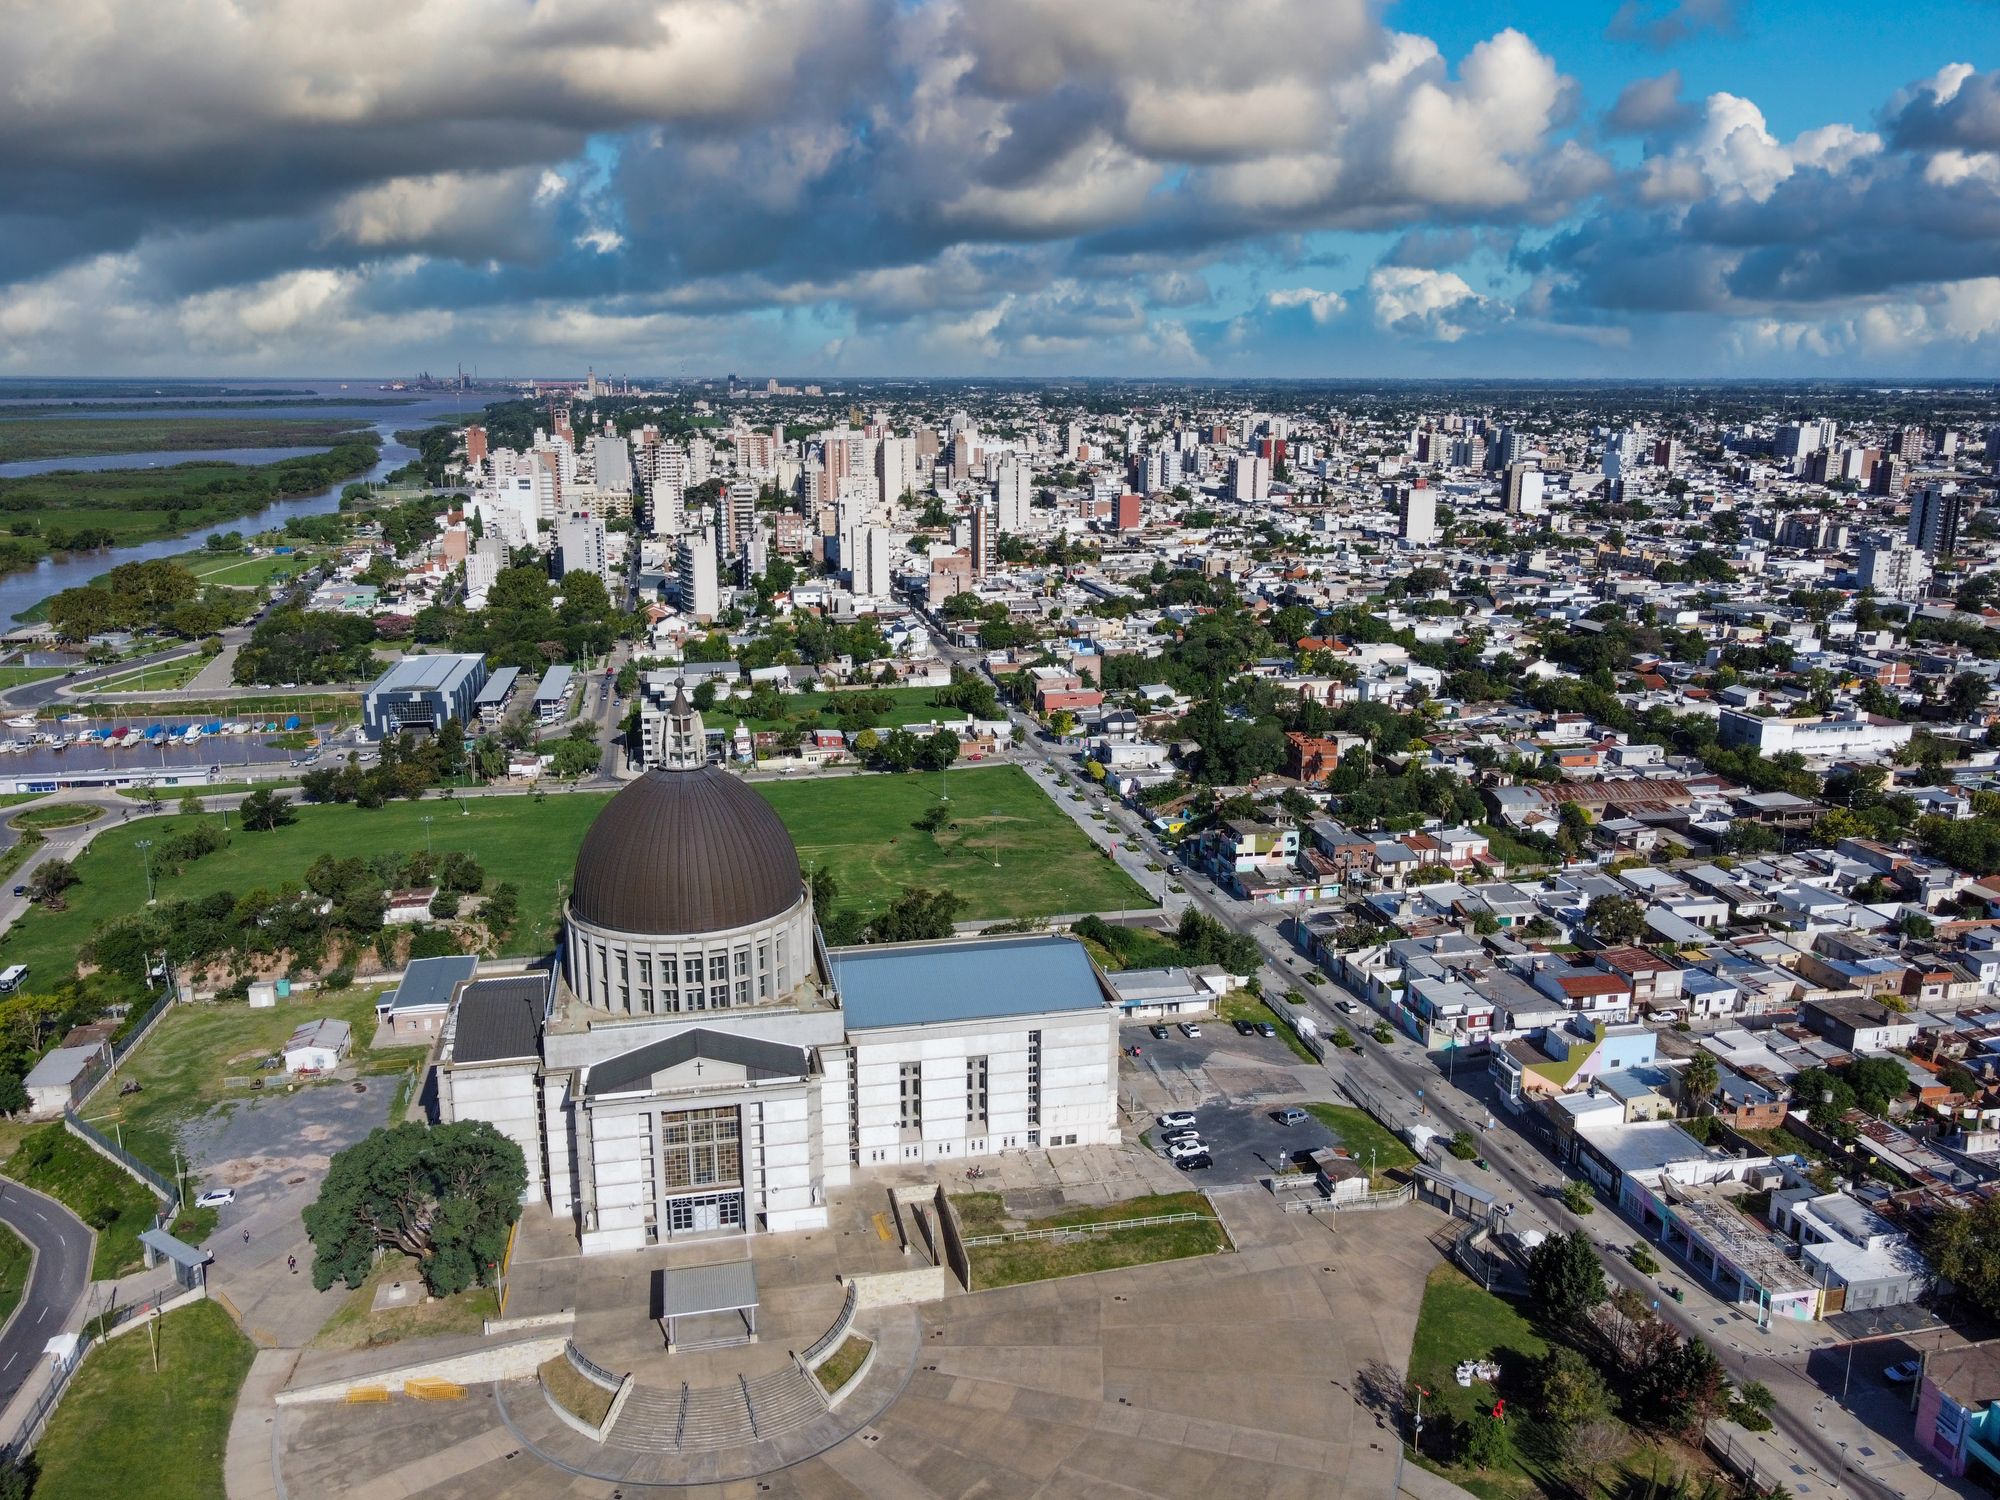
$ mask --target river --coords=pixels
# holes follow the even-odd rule
[[[279,382],[295,387],[305,383],[328,396],[328,408],[298,408],[302,416],[352,415],[371,424],[383,439],[380,461],[369,470],[309,495],[278,501],[250,514],[207,523],[197,530],[239,530],[247,533],[282,526],[289,517],[327,513],[337,509],[340,492],[350,483],[379,481],[417,456],[415,450],[394,440],[393,432],[432,425],[477,408],[478,395],[428,394],[415,404],[396,408],[352,408],[340,411],[338,386],[322,382]],[[123,563],[164,559],[189,551],[191,534],[42,560],[36,567],[0,578],[0,618],[16,619],[53,594],[82,584]],[[227,415],[231,413],[207,408],[180,408],[166,415]],[[133,467],[133,455],[118,455],[119,463],[90,463],[90,468]],[[174,455],[181,461],[213,456],[196,453]],[[269,417],[269,411],[243,411],[242,416]],[[84,467],[84,461],[71,460],[68,467]],[[352,394],[373,394],[366,386]],[[49,467],[65,466],[57,459]]]

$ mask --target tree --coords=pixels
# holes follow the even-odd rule
[[[504,1254],[509,1230],[518,1217],[527,1175],[521,1148],[484,1121],[469,1121],[435,1126],[406,1123],[376,1130],[359,1143],[334,1156],[317,1200],[302,1215],[314,1249],[313,1282],[323,1292],[337,1279],[355,1288],[366,1278],[379,1248],[396,1249],[413,1258],[431,1294],[451,1295],[485,1279]]]
[[[1589,1184],[1578,1179],[1566,1179],[1560,1190],[1561,1200],[1568,1211],[1575,1216],[1584,1217],[1595,1211],[1595,1199]]]
[[[504,939],[518,921],[519,907],[518,889],[513,883],[501,883],[483,902],[480,915],[489,932],[496,941]]]
[[[1715,1094],[1719,1086],[1719,1070],[1715,1057],[1703,1048],[1695,1052],[1682,1076],[1683,1100],[1688,1115],[1696,1114]]]
[[[296,821],[296,814],[289,797],[266,788],[260,788],[246,795],[239,809],[241,825],[246,831],[271,831]]]
[[[10,1116],[28,1108],[30,1102],[20,1075],[10,1072],[0,1073],[0,1112]]]
[[[1635,943],[1646,932],[1644,910],[1637,902],[1623,897],[1607,895],[1595,898],[1586,910],[1586,922],[1593,934],[1604,944]]]
[[[867,935],[871,942],[888,943],[945,939],[953,936],[955,920],[964,902],[948,889],[933,890],[917,887],[904,887],[892,904],[868,924]]]
[[[1560,1323],[1576,1319],[1606,1299],[1606,1285],[1601,1263],[1587,1233],[1576,1232],[1551,1236],[1536,1247],[1529,1258],[1528,1277],[1531,1295],[1551,1320]]]
[[[61,910],[65,907],[64,893],[80,881],[80,876],[69,860],[58,857],[46,860],[36,868],[27,883],[27,895],[29,900],[53,910]]]
[[[1606,1413],[1610,1406],[1610,1393],[1602,1376],[1584,1355],[1567,1345],[1556,1345],[1534,1363],[1530,1373],[1534,1412],[1564,1434]]]
[[[1935,925],[1928,916],[1917,912],[1908,912],[1900,918],[1896,925],[1901,935],[1905,938],[1920,941],[1931,939],[1935,934]]]
[[[1860,1058],[1843,1070],[1840,1075],[1853,1091],[1857,1105],[1871,1114],[1880,1115],[1909,1090],[1909,1078],[1900,1062],[1891,1057],[1873,1056]]]
[[[1621,1425],[1605,1416],[1598,1416],[1575,1427],[1567,1433],[1567,1456],[1572,1469],[1582,1477],[1581,1494],[1592,1495],[1597,1493],[1596,1479],[1599,1471],[1624,1453],[1628,1445],[1625,1429]]]
[[[1058,739],[1067,738],[1076,728],[1076,717],[1070,710],[1062,709],[1051,713],[1049,720],[1050,733]]]

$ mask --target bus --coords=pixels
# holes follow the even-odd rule
[[[0,993],[10,993],[16,990],[27,977],[29,970],[26,965],[14,964],[0,971]]]

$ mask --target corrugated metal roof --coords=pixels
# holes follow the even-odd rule
[[[548,979],[538,975],[480,980],[467,986],[459,999],[451,1059],[459,1064],[537,1057],[540,1023],[548,991]]]
[[[1109,1002],[1085,948],[1074,940],[1053,935],[840,950],[830,955],[850,1030],[1092,1009]]]
[[[475,956],[463,955],[415,960],[410,962],[387,1008],[391,1013],[448,1004],[457,984],[472,979],[478,961]]]

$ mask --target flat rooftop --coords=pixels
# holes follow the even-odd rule
[[[1036,936],[843,949],[830,952],[832,971],[851,1030],[1099,1009],[1111,1001],[1082,943],[1066,937]]]

